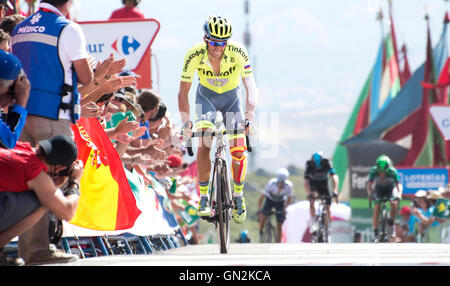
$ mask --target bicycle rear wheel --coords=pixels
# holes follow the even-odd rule
[[[231,203],[231,193],[229,185],[226,166],[226,162],[222,159],[220,159],[217,164],[216,177],[216,197],[218,217],[218,232],[220,248],[220,253],[224,254],[228,253],[230,242],[230,231]]]
[[[273,237],[273,226],[271,222],[271,217],[269,216],[267,221],[264,227],[263,240],[260,242],[267,243],[272,243]]]

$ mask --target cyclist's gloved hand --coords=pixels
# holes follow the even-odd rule
[[[255,129],[254,129],[252,121],[248,120],[250,119],[245,119],[244,123],[245,131],[246,134],[253,134],[255,133]]]
[[[192,121],[187,121],[183,126],[181,130],[181,135],[185,137],[183,138],[190,138],[192,135],[192,131],[193,125]]]

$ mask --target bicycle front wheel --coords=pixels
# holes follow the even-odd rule
[[[387,242],[388,240],[388,221],[389,217],[388,210],[385,208],[382,209],[381,219],[381,223],[380,240],[378,241],[383,242]]]
[[[230,219],[232,207],[231,193],[227,174],[226,163],[223,159],[219,159],[217,164],[216,177],[216,197],[218,216],[218,232],[220,248],[220,253],[224,254],[228,253],[230,242]]]
[[[329,241],[329,220],[328,213],[327,209],[323,209],[325,210],[322,213],[322,239],[324,243],[328,243]]]

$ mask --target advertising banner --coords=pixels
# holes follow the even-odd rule
[[[151,77],[151,46],[159,30],[160,26],[159,22],[154,19],[128,19],[124,20],[99,21],[93,22],[78,22],[85,33],[87,44],[87,51],[98,60],[102,61],[114,53],[115,59],[126,59],[126,65],[124,70],[130,70],[139,75],[138,82],[138,88],[152,88]]]
[[[397,168],[400,178],[400,182],[403,186],[403,195],[412,195],[416,193],[419,189],[427,190],[432,189],[436,190],[440,187],[446,186],[448,182],[448,168],[402,168]]]
[[[366,186],[367,184],[370,170],[375,164],[376,160],[380,155],[385,154],[389,156],[395,165],[396,163],[401,161],[407,153],[407,149],[395,144],[385,141],[378,140],[367,143],[352,144],[347,146],[349,160],[350,182],[350,194],[351,198],[367,198]]]

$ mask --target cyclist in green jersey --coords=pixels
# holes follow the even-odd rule
[[[388,220],[389,234],[391,238],[395,237],[394,227],[393,226],[399,202],[402,195],[402,187],[399,181],[399,176],[397,171],[393,166],[391,159],[386,155],[382,155],[377,158],[375,166],[370,170],[368,183],[366,188],[369,198],[373,198],[375,204],[372,220],[375,237],[376,240],[378,233],[378,229],[380,209],[381,205],[380,204],[382,198],[386,197],[390,199],[390,219]]]
[[[190,137],[193,128],[203,131],[214,128],[214,121],[217,114],[221,113],[226,129],[240,129],[245,127],[247,134],[250,129],[258,96],[256,85],[246,49],[239,44],[230,40],[232,33],[232,26],[228,20],[220,16],[210,16],[204,23],[204,36],[203,41],[193,46],[187,53],[184,61],[178,97],[178,105],[183,125],[183,133],[185,137]],[[232,160],[231,169],[234,185],[233,199],[234,203],[233,219],[238,223],[243,223],[246,217],[245,204],[243,196],[243,190],[247,164],[247,148],[245,140],[245,134],[229,135],[230,149]],[[211,164],[210,156],[211,144],[211,139],[205,137],[200,140],[197,154],[197,158],[201,199],[199,203],[198,216],[211,216],[211,211],[208,199]],[[193,79],[196,70],[199,80],[195,102],[195,127],[190,118],[190,108],[188,96]],[[240,78],[247,93],[245,116],[242,114],[239,90]]]

